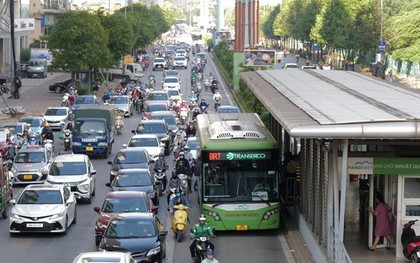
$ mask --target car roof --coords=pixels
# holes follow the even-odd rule
[[[114,216],[114,218],[118,218],[137,219],[148,219],[153,220],[154,216],[152,213],[136,212],[132,212],[134,213],[119,213]]]
[[[29,152],[46,152],[46,148],[41,146],[28,146],[25,148],[21,148],[18,152],[18,153]]]
[[[94,251],[96,252],[84,252],[78,255],[76,259],[75,263],[80,263],[91,262],[85,260],[93,258],[101,260],[101,259],[106,260],[110,258],[119,258],[121,263],[126,261],[121,261],[125,259],[125,257],[129,254],[128,252],[110,251],[103,252],[99,251]],[[104,263],[106,263],[106,261],[101,262]],[[101,261],[94,261],[96,262],[100,262]]]
[[[54,158],[54,161],[57,162],[83,162],[86,160],[87,156],[88,155],[80,154],[62,154],[64,155],[59,155]]]
[[[131,139],[135,138],[133,139],[149,138],[154,138],[158,139],[157,135],[153,134],[135,134],[137,135],[133,135],[131,138]]]
[[[124,148],[119,150],[117,153],[117,154],[121,153],[130,152],[142,152],[148,154],[146,149],[138,147],[127,147],[129,148]]]
[[[131,173],[129,172],[134,173],[132,172],[150,173],[150,170],[146,168],[129,168],[125,169],[119,169],[118,172],[119,174],[124,173]]]
[[[145,124],[160,123],[166,123],[166,121],[164,120],[143,120],[139,123],[141,124]]]
[[[23,119],[43,119],[43,117],[39,116],[23,116],[25,117],[21,117],[20,120]]]
[[[178,80],[180,79],[176,76],[170,75],[172,76],[168,76],[163,79],[178,79]]]
[[[61,189],[63,185],[59,184],[33,184],[26,186],[24,190],[32,190],[30,189],[37,190],[59,190]]]
[[[145,192],[141,191],[113,191],[106,194],[105,198],[122,197],[147,197],[147,195]]]
[[[151,92],[150,91],[149,95],[152,94],[158,94],[163,93],[167,94],[167,91],[165,90],[156,90]]]
[[[67,107],[49,107],[46,109],[62,109],[69,110],[69,108]]]
[[[151,112],[151,115],[152,117],[157,116],[171,116],[175,118],[175,116],[174,116],[172,111],[154,111],[156,112]]]

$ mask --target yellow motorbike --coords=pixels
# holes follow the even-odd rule
[[[180,242],[183,240],[184,235],[187,230],[187,226],[188,216],[187,210],[190,208],[188,206],[181,204],[173,206],[174,212],[171,219],[172,223],[172,230],[174,233],[177,241]]]

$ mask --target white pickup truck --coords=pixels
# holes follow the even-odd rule
[[[107,69],[109,75],[109,79],[112,80],[115,78],[125,78],[128,82],[133,81],[137,81],[141,79],[144,75],[142,66],[140,64],[136,63],[127,63],[118,68],[111,68]]]

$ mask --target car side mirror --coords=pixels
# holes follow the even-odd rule
[[[161,143],[160,145],[161,147],[165,147],[165,143]]]
[[[107,188],[108,187],[111,187],[111,183],[106,183]]]
[[[164,236],[168,235],[168,231],[161,231],[159,234],[159,236]]]
[[[16,204],[16,200],[15,199],[11,199],[9,202],[9,204],[14,205]]]
[[[122,146],[123,148],[127,148],[127,144],[123,144]]]
[[[130,131],[134,134],[136,134],[136,131],[134,130]]]
[[[153,213],[157,212],[158,208],[158,206],[152,206],[151,208],[152,212],[155,212]]]
[[[100,207],[94,207],[93,210],[98,213],[100,212]]]
[[[97,171],[92,169],[91,171],[91,175],[95,175],[97,172]]]
[[[107,164],[112,165],[113,165],[113,162],[112,161],[108,161]]]

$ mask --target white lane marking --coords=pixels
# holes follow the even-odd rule
[[[227,89],[224,84],[224,80],[223,76],[219,73],[219,71],[216,66],[214,62],[212,56],[210,60],[212,65],[212,66],[214,69],[218,79],[220,80],[219,82],[221,85],[223,90],[227,97],[229,101],[230,105],[233,105],[233,102],[230,96],[229,91],[227,91]]]
[[[169,234],[166,237],[166,256],[165,261],[169,263],[173,262],[173,257],[175,249],[175,239],[173,238],[169,238],[170,234]],[[165,231],[166,229],[168,232],[169,233],[170,231],[171,225],[172,225],[170,216],[167,216]]]
[[[280,241],[281,246],[288,263],[296,263],[296,262],[288,245],[286,239],[284,235],[279,235],[278,238]]]

